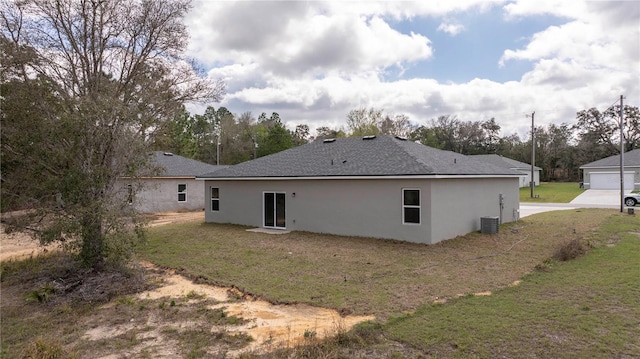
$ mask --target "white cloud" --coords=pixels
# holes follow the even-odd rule
[[[557,58],[561,60],[571,60],[575,63],[587,68],[614,68],[637,72],[640,55],[640,27],[637,22],[640,17],[640,3],[635,1],[606,2],[602,1],[573,2],[545,0],[540,2],[520,1],[506,5],[503,10],[510,16],[532,16],[544,14],[574,19],[561,26],[554,26],[534,35],[525,48],[516,50],[507,49],[501,60],[501,64],[513,59],[535,61],[541,59]]]
[[[449,34],[453,36],[454,36],[465,30],[465,26],[458,23],[457,23],[449,21],[441,23],[436,30],[441,31]]]
[[[227,90],[232,92],[248,86],[253,86],[264,85],[264,81],[261,81],[261,70],[260,65],[256,63],[243,64],[237,63],[239,64],[232,64],[213,68],[209,70],[207,75],[212,78],[216,78],[225,81],[228,85]]]
[[[506,50],[499,63],[503,64],[509,60],[525,60],[534,61],[542,59],[556,58],[562,60],[572,60],[581,66],[602,68],[603,67],[617,68],[623,66],[628,69],[637,64],[637,59],[633,60],[625,54],[625,50],[618,41],[598,25],[574,21],[564,25],[551,27],[535,35],[525,48],[516,50]]]
[[[519,0],[510,2],[503,7],[506,16],[512,18],[527,17],[537,15],[551,15],[572,18],[578,18],[588,13],[586,3],[582,1],[542,0],[530,1],[532,0]]]
[[[311,127],[344,125],[347,111],[361,106],[382,108],[390,112],[407,114],[415,122],[423,124],[440,115],[453,114],[466,121],[485,120],[495,117],[506,135],[515,132],[526,138],[529,122],[523,115],[536,111],[536,121],[543,124],[575,121],[575,112],[593,106],[607,106],[621,94],[626,94],[628,103],[640,105],[640,93],[638,88],[640,49],[639,2],[541,1],[490,2],[479,1],[323,2],[199,1],[188,19],[192,36],[190,54],[210,67],[209,76],[226,79],[229,93],[221,104],[236,112],[251,111],[256,114],[277,111],[290,126],[305,122]],[[554,16],[564,19],[563,23],[532,34],[520,48],[505,49],[499,64],[506,65],[521,61],[531,62],[531,69],[518,81],[500,82],[479,78],[463,83],[440,83],[434,79],[397,77],[384,80],[389,69],[402,71],[429,62],[435,51],[427,33],[402,33],[395,24],[403,20],[416,22],[426,18],[442,21],[438,29],[454,36],[464,30],[464,25],[451,20],[466,12],[483,11],[497,4],[501,6],[508,21],[517,22],[530,17]]]
[[[633,1],[605,2],[601,1],[574,2],[550,1],[537,2],[519,1],[504,6],[506,14],[513,17],[536,16],[544,14],[570,18],[568,22],[562,25],[550,27],[532,36],[529,42],[521,49],[506,49],[500,61],[501,66],[510,61],[529,61],[534,63],[534,68],[523,76],[520,85],[546,95],[555,108],[573,108],[574,112],[566,111],[567,117],[563,120],[568,122],[575,120],[575,111],[591,107],[607,106],[621,94],[625,94],[632,105],[640,105],[639,81],[640,73],[640,28],[637,23],[640,16],[640,3]]]
[[[333,13],[330,7],[322,7],[320,3],[307,4],[295,2],[257,2],[199,2],[189,18],[192,39],[190,53],[209,65],[231,62],[245,64],[260,62],[265,71],[284,76],[298,76],[302,74],[313,76],[327,72],[341,72],[366,71],[394,66],[401,66],[406,63],[427,59],[432,55],[429,38],[419,34],[403,34],[390,27],[386,21],[377,16],[365,16],[353,13]]]
[[[272,71],[284,75],[298,76],[302,74],[313,75],[338,72],[343,73],[381,69],[391,66],[426,59],[432,55],[429,38],[417,34],[402,34],[392,28],[384,21],[377,17],[366,19],[352,16],[338,15],[330,17],[320,15],[290,23],[287,41],[275,45],[274,51],[266,57],[265,62]]]
[[[482,12],[495,5],[504,3],[506,0],[458,0],[456,1],[342,1],[314,2],[326,8],[329,13],[338,14],[342,14],[346,13],[359,15],[372,16],[388,16],[396,20],[403,19],[410,19],[419,16],[441,16],[453,13],[472,10],[476,12]]]

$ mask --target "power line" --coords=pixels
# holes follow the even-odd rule
[[[616,99],[613,103],[602,112],[600,113],[603,113],[607,111],[613,107],[618,103],[621,101],[618,99]]]

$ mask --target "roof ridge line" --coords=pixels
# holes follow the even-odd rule
[[[400,144],[400,141],[411,142],[415,143],[414,144],[427,147],[421,143],[414,142],[409,140],[410,139],[402,140],[396,139],[396,137],[395,136],[387,135],[394,144],[396,146],[400,148],[402,152],[406,153],[409,156],[416,162],[418,163],[425,168],[427,172],[434,173],[435,169],[429,165],[418,156],[413,154],[413,153],[406,148]]]

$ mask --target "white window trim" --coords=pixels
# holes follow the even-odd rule
[[[188,193],[188,187],[186,183],[179,183],[177,186],[177,201],[180,203],[186,203],[188,198],[187,191]],[[185,199],[182,202],[180,199],[180,194],[184,194]],[[185,188],[183,192],[180,191],[180,186],[183,185],[185,186]]]
[[[220,188],[211,186],[209,196],[210,194],[210,211],[213,212],[219,212],[220,210]],[[213,202],[215,199],[218,203],[218,210],[214,210],[213,207]],[[217,198],[213,198],[213,190],[214,188],[218,190],[218,196]]]
[[[402,216],[402,224],[405,225],[417,225],[417,226],[421,225],[422,221],[422,214],[421,205],[422,201],[421,194],[421,189],[419,188],[402,188],[401,194]],[[413,190],[418,191],[420,205],[405,205],[404,200],[404,192],[407,190]],[[406,222],[405,217],[405,208],[417,208],[419,211],[419,222],[417,223],[410,222]]]

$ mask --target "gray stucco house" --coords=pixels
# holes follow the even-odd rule
[[[163,151],[156,151],[151,154],[153,165],[159,169],[159,173],[152,176],[144,176],[139,178],[139,182],[134,182],[126,178],[121,180],[124,186],[125,192],[129,190],[130,186],[141,186],[135,197],[129,196],[129,200],[138,212],[143,213],[174,211],[184,211],[203,210],[205,199],[204,183],[195,179],[197,175],[208,173],[227,167],[212,165]]]
[[[435,149],[400,138],[388,136],[366,136],[362,138],[343,138],[318,141],[199,176],[198,179],[204,181],[207,194],[205,217],[206,222],[239,224],[258,227],[393,239],[431,244],[481,229],[481,217],[499,217],[504,224],[517,219],[519,207],[519,172],[456,153]]]
[[[620,189],[620,155],[614,155],[584,165],[579,168],[583,171],[583,180],[585,189]],[[625,190],[640,190],[640,148],[624,153],[624,178]]]
[[[485,155],[474,155],[472,156],[501,167],[509,168],[520,172],[519,187],[529,187],[531,179],[531,165],[526,163],[515,160],[495,154],[487,154]],[[540,177],[542,168],[534,166],[534,186],[540,185]]]

